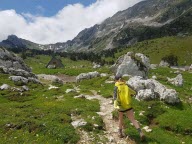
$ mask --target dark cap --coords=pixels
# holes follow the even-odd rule
[[[115,80],[120,80],[118,79],[122,78],[122,75],[116,75],[115,78]]]

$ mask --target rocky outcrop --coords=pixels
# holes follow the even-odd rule
[[[84,73],[82,73],[76,77],[76,81],[79,82],[84,79],[89,79],[93,78],[98,77],[100,76],[99,72],[95,71],[94,72]]]
[[[167,77],[168,82],[169,82],[174,85],[177,86],[183,86],[183,78],[181,74],[178,74],[175,78],[171,78]]]
[[[3,67],[7,68],[7,69],[11,68],[16,70],[20,69],[24,70],[28,72],[31,72],[31,69],[25,64],[21,58],[17,56],[3,48],[0,47],[0,66]]]
[[[127,82],[133,89],[137,91],[136,99],[141,100],[147,100],[159,98],[159,99],[168,103],[172,104],[180,102],[180,100],[177,93],[174,89],[169,89],[167,88],[163,85],[157,81],[153,79],[146,79],[146,80],[141,77],[137,76],[130,78]]]
[[[120,57],[119,58],[116,62],[111,68],[112,71],[118,75],[127,75],[136,76],[147,77],[148,71],[150,68],[150,63],[149,58],[144,55],[140,53],[138,53],[134,54],[133,52],[129,52],[125,55]]]
[[[31,72],[31,70],[24,62],[21,58],[10,52],[5,49],[0,47],[0,73],[3,73],[13,75],[13,76],[9,78],[15,82],[18,81],[16,82],[20,81],[25,84],[30,81],[32,82],[39,83],[40,83],[37,79],[36,75]]]

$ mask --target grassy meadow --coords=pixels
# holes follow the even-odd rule
[[[78,83],[68,83],[61,85],[56,89],[48,89],[50,82],[42,85],[29,83],[28,85],[30,91],[20,92],[8,90],[0,90],[0,139],[1,139],[0,143],[5,144],[11,143],[18,144],[62,144],[74,144],[78,142],[81,136],[71,124],[72,120],[71,115],[83,118],[87,123],[86,125],[78,128],[92,134],[95,138],[93,142],[95,144],[99,142],[106,143],[106,139],[100,139],[98,135],[103,135],[105,130],[103,119],[96,113],[100,111],[99,100],[74,99],[73,97],[82,94],[92,94],[90,90],[94,90],[104,97],[109,98],[113,96],[113,84],[106,84],[105,81],[109,80],[109,76],[114,74],[110,73],[109,66],[104,66],[98,69],[92,69],[92,63],[88,61],[73,61],[66,58],[60,58],[65,66],[63,69],[50,69],[44,68],[51,58],[50,56],[39,55],[34,57],[29,57],[25,59],[25,63],[32,68],[33,73],[38,74],[64,74],[72,76],[76,76],[81,73],[93,71],[97,71],[101,73],[107,73],[110,75],[106,77],[100,77],[88,80],[84,80]],[[146,136],[145,144],[190,144],[192,140],[192,101],[190,100],[192,97],[192,73],[180,71],[184,79],[184,85],[181,87],[177,87],[167,83],[167,77],[176,77],[175,70],[168,68],[158,68],[149,72],[149,77],[156,75],[158,81],[170,88],[176,89],[182,102],[173,106],[157,100],[149,101],[138,101],[133,98],[136,119],[141,123],[141,127],[148,126],[153,130],[148,133],[144,131]],[[158,63],[164,54],[175,52],[173,53],[179,57],[179,64],[184,64],[186,59],[186,64],[190,64],[192,51],[190,48],[191,44],[190,37],[177,39],[177,37],[166,37],[168,38],[157,39],[139,43],[120,52],[115,55],[117,57],[129,51],[137,51],[149,55],[152,63]],[[126,126],[125,133],[135,140],[138,143],[140,143],[139,136],[136,130],[127,119],[124,119],[125,125]],[[13,87],[21,88],[8,79],[9,75],[0,73],[0,86],[5,83]],[[78,86],[80,93],[75,92],[65,93],[66,89],[70,89]],[[113,111],[114,120],[117,119],[117,111]],[[143,115],[139,115],[140,111],[144,111]],[[186,54],[186,58],[181,56]],[[94,124],[98,125],[96,128]]]
[[[119,58],[121,55],[125,54],[129,51],[137,52],[142,53],[146,55],[150,58],[151,63],[155,64],[159,64],[162,58],[165,56],[172,54],[178,57],[178,65],[182,66],[189,65],[191,64],[192,58],[192,36],[188,36],[184,37],[174,36],[176,37],[166,37],[149,40],[143,41],[135,44],[135,45],[124,48],[118,51],[115,55],[115,59]],[[108,57],[107,56],[106,61],[110,61],[114,60],[114,58]]]

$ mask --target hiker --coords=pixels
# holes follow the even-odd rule
[[[114,108],[118,110],[119,116],[119,129],[118,133],[120,138],[124,137],[122,130],[123,126],[123,115],[125,112],[128,118],[133,124],[138,131],[141,139],[142,140],[144,139],[144,135],[138,123],[135,119],[134,117],[134,113],[131,100],[131,95],[135,95],[136,93],[135,91],[130,88],[129,87],[122,78],[122,76],[118,75],[116,76],[115,77],[114,97]]]

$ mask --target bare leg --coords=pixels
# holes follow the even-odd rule
[[[128,111],[127,110],[127,115],[128,119],[132,122],[136,129],[140,128],[140,127],[137,121],[135,120],[134,115],[133,109],[132,109]]]
[[[123,125],[123,112],[119,112],[119,129],[122,129]]]
[[[135,120],[134,115],[133,109],[132,109],[128,111],[127,112],[127,116],[129,119],[133,124],[138,131],[140,136],[141,140],[144,140],[144,135],[140,128],[139,123]]]
[[[119,129],[118,133],[120,138],[123,138],[124,137],[123,134],[122,130],[123,126],[123,112],[119,112]]]

